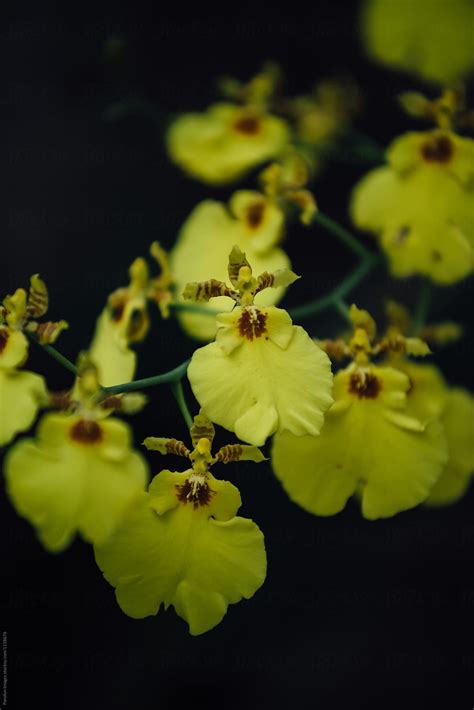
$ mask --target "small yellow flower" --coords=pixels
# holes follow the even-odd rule
[[[424,0],[420,3],[402,2],[398,0],[366,0],[361,21],[363,35],[367,50],[375,59],[397,69],[403,69],[418,74],[424,78],[445,83],[461,78],[473,68],[474,60],[472,49],[472,28],[474,24],[474,4],[469,0]]]
[[[256,280],[244,255],[235,245],[229,257],[229,277],[232,287],[216,280],[188,284],[184,293],[185,298],[206,301],[216,296],[226,295],[234,299],[238,304],[231,313],[224,313],[217,316],[218,327],[216,341],[195,351],[188,369],[188,376],[194,393],[207,415],[220,425],[236,433],[239,439],[261,446],[274,431],[288,430],[299,436],[307,433],[318,434],[323,422],[325,412],[333,402],[331,395],[332,377],[329,358],[311,339],[303,328],[293,325],[287,311],[273,307],[262,307],[254,304],[254,296],[267,287],[287,286],[299,277],[287,270],[261,274]]]
[[[258,191],[242,190],[234,193],[227,208],[223,203],[211,200],[205,200],[197,205],[182,227],[177,242],[170,255],[172,272],[176,282],[179,295],[190,280],[204,280],[210,272],[223,281],[227,277],[225,265],[228,255],[235,243],[248,254],[256,270],[261,271],[266,270],[273,271],[290,267],[290,260],[284,251],[277,246],[283,235],[285,223],[283,210],[272,200]],[[215,318],[210,315],[188,312],[179,312],[179,320],[188,334],[200,340],[212,340],[216,331]],[[257,296],[257,304],[266,306],[275,304],[282,298],[285,289],[281,287],[263,292]],[[230,298],[223,296],[214,300],[208,307],[212,310],[224,311],[232,309],[234,303]]]
[[[80,387],[76,390],[81,398],[70,413],[47,413],[40,422],[36,439],[21,439],[9,451],[4,462],[8,493],[18,513],[33,524],[43,545],[50,551],[60,551],[66,548],[78,532],[89,542],[104,541],[117,524],[132,498],[143,490],[147,481],[147,468],[142,456],[130,450],[131,432],[127,425],[113,418],[105,419],[105,412],[95,403],[98,395],[97,376],[90,364],[82,367]]]
[[[161,268],[160,276],[152,278],[146,261],[142,258],[136,258],[129,269],[130,283],[128,287],[119,288],[110,295],[106,307],[98,318],[94,335],[89,351],[91,358],[99,370],[101,384],[105,387],[124,383],[132,380],[135,373],[137,361],[135,352],[130,348],[132,344],[143,341],[149,330],[150,322],[147,307],[149,300],[154,301],[159,307],[163,318],[168,317],[171,298],[171,285],[172,281],[166,254],[156,241],[151,245],[150,252]]]
[[[130,508],[121,525],[104,544],[95,546],[96,561],[107,579],[116,589],[116,598],[123,611],[134,619],[156,615],[162,604],[167,609],[172,604],[177,614],[188,622],[190,633],[194,635],[202,634],[220,623],[230,604],[252,597],[264,581],[266,574],[266,556],[262,533],[253,521],[235,516],[242,502],[238,489],[229,482],[218,480],[208,471],[214,463],[242,460],[262,461],[264,457],[255,447],[236,445],[223,447],[213,458],[211,451],[214,428],[201,413],[195,419],[191,432],[194,448],[190,452],[182,441],[149,437],[144,442],[148,449],[180,455],[191,461],[191,467],[182,473],[163,470],[153,480],[147,493],[143,493]]]
[[[352,198],[351,209],[353,221],[359,228],[373,231],[378,237],[382,247],[389,257],[392,273],[399,278],[418,273],[427,275],[437,282],[444,284],[452,283],[470,274],[474,263],[474,141],[456,135],[449,130],[437,129],[433,131],[405,134],[394,141],[387,152],[388,165],[371,171],[355,188]]]
[[[410,401],[411,380],[405,372],[390,366],[377,366],[370,362],[371,356],[388,351],[421,353],[418,339],[384,338],[379,342],[375,341],[375,325],[368,313],[352,307],[351,314],[354,325],[354,333],[345,353],[354,360],[350,365],[337,373],[334,379],[334,404],[328,412],[319,437],[309,436],[298,438],[287,432],[275,435],[272,453],[273,468],[291,499],[310,512],[319,515],[332,515],[342,510],[352,495],[360,494],[363,516],[370,519],[392,516],[424,501],[440,476],[447,459],[447,449],[442,427],[436,416],[440,412],[435,397],[429,417],[426,406],[421,413]]]
[[[216,185],[229,183],[238,179],[253,168],[279,155],[290,141],[290,132],[285,120],[268,114],[258,106],[240,106],[229,103],[220,103],[212,106],[204,113],[196,113],[184,114],[174,121],[168,131],[166,138],[168,152],[172,160],[191,176],[204,182]]]

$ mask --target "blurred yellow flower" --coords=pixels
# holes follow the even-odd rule
[[[223,203],[211,200],[205,200],[196,206],[182,227],[176,243],[170,255],[171,268],[179,296],[178,303],[183,301],[181,294],[186,284],[191,280],[204,280],[211,273],[221,280],[225,280],[227,275],[226,264],[228,255],[235,243],[246,252],[258,272],[266,270],[271,271],[291,267],[290,260],[284,251],[277,246],[283,235],[285,223],[283,211],[274,201],[257,191],[243,190],[234,193],[227,208]],[[203,340],[212,340],[216,331],[215,318],[211,315],[179,311],[178,316],[181,324],[190,336]],[[256,300],[258,305],[273,305],[281,299],[285,291],[284,287],[259,293]],[[234,304],[231,298],[223,296],[215,299],[209,306],[210,312],[231,310]]]
[[[398,277],[406,277],[419,272],[442,284],[450,284],[470,274],[474,263],[474,140],[455,135],[449,130],[438,130],[408,133],[396,139],[387,151],[388,165],[371,171],[355,188],[352,196],[351,209],[353,221],[359,228],[373,231],[378,237],[381,246],[388,256],[392,273]]]
[[[283,119],[273,116],[256,106],[240,106],[229,103],[220,103],[212,106],[205,112],[185,114],[179,117],[171,124],[166,137],[167,148],[170,158],[191,176],[204,182],[216,185],[229,183],[238,179],[251,169],[279,155],[290,141],[290,129]]]
[[[253,521],[235,516],[241,503],[239,490],[229,482],[218,480],[209,472],[209,467],[218,461],[227,462],[242,459],[260,461],[264,458],[255,447],[236,445],[224,447],[212,458],[211,447],[215,429],[202,413],[196,417],[191,431],[194,449],[190,452],[181,441],[149,437],[144,443],[147,447],[161,453],[174,453],[189,459],[192,467],[183,472],[162,471],[153,480],[147,493],[143,493],[130,508],[121,525],[104,544],[95,546],[96,561],[107,579],[116,589],[116,598],[123,611],[135,619],[157,614],[162,604],[167,609],[172,604],[177,614],[188,622],[190,633],[194,635],[202,634],[220,623],[229,605],[253,596],[264,581],[266,574],[266,556],[263,535]]]
[[[288,430],[299,436],[307,433],[318,434],[324,419],[324,413],[332,403],[332,375],[328,357],[311,339],[303,328],[293,325],[288,312],[274,307],[261,307],[254,304],[254,296],[267,287],[287,286],[299,277],[287,270],[261,274],[256,280],[244,255],[235,245],[229,257],[229,278],[233,288],[216,280],[188,284],[184,292],[185,298],[207,301],[215,296],[226,295],[234,299],[238,305],[229,313],[217,315],[218,327],[216,341],[195,351],[188,369],[188,375],[194,394],[208,416],[218,424],[236,433],[239,439],[261,446],[274,431]]]
[[[398,0],[365,0],[361,22],[361,28],[368,53],[377,60],[395,68],[413,72],[427,79],[444,83],[453,81],[461,78],[472,70],[474,66],[473,44],[474,4],[469,0],[424,0],[418,3],[407,2]]]

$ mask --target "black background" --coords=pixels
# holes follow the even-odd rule
[[[315,518],[291,504],[266,465],[242,464],[220,472],[240,487],[244,503],[241,513],[256,520],[266,535],[269,568],[266,583],[253,599],[231,607],[221,626],[195,639],[172,610],[141,622],[127,618],[118,608],[112,591],[95,566],[91,548],[79,541],[58,557],[43,551],[28,524],[16,515],[2,492],[2,628],[8,632],[8,705],[16,707],[91,708],[169,708],[181,704],[233,707],[468,708],[474,706],[472,620],[473,605],[474,492],[448,510],[413,510],[386,521],[367,522],[353,504],[332,519]],[[277,59],[285,71],[290,94],[305,93],[316,79],[349,70],[362,86],[366,104],[356,126],[383,145],[413,124],[396,108],[395,93],[422,86],[411,78],[369,64],[357,44],[355,3],[317,1],[309,14],[295,4],[284,12],[241,2],[207,14],[202,4],[192,9],[173,3],[159,14],[140,4],[88,10],[27,13],[4,18],[0,46],[5,78],[2,93],[3,216],[1,261],[2,293],[28,283],[29,274],[39,271],[50,286],[51,318],[67,318],[72,328],[61,336],[57,347],[72,359],[89,341],[96,317],[111,290],[127,283],[127,265],[155,239],[170,247],[183,220],[198,201],[210,196],[226,200],[233,188],[211,189],[184,177],[165,157],[161,134],[171,113],[203,108],[216,98],[213,81],[224,73],[248,79],[266,59]],[[291,306],[328,291],[354,264],[353,256],[321,229],[293,227],[286,245],[296,271],[304,276],[284,301]],[[174,322],[156,318],[151,335],[140,351],[139,377],[164,372],[187,358],[195,347]],[[346,225],[349,189],[368,167],[341,160],[328,167],[315,184],[320,208]],[[186,438],[185,427],[168,388],[150,390],[150,406],[133,421],[137,443],[148,434]],[[357,292],[359,305],[381,313],[383,295],[397,296],[415,304],[419,281],[393,282],[382,270]],[[451,382],[472,387],[472,335],[441,353],[438,360]],[[447,289],[436,289],[433,315],[468,321],[472,287],[466,283]],[[29,367],[45,374],[52,390],[70,386],[69,374],[40,350],[32,349]],[[114,121],[103,116],[115,101],[140,98],[154,107]],[[335,319],[325,315],[305,326],[322,338],[338,329]],[[122,39],[122,49],[112,61],[103,48],[114,36]],[[160,462],[149,457],[155,474]]]

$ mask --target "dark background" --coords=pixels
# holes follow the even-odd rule
[[[254,518],[265,533],[269,564],[267,582],[252,600],[231,607],[221,626],[195,639],[172,610],[138,622],[121,613],[111,589],[95,566],[91,548],[77,540],[64,555],[44,553],[28,524],[19,518],[2,492],[1,628],[8,632],[8,703],[10,707],[90,708],[169,708],[182,704],[247,708],[285,707],[472,708],[474,655],[472,639],[474,519],[474,492],[447,510],[413,510],[386,521],[367,522],[352,503],[343,513],[328,519],[313,517],[291,504],[267,466],[244,464],[219,471],[242,489],[243,515]],[[67,318],[72,328],[61,336],[58,348],[72,359],[88,344],[96,317],[111,290],[127,283],[127,265],[156,239],[171,247],[184,218],[198,201],[212,195],[226,200],[233,188],[213,190],[184,177],[165,157],[161,134],[171,113],[203,108],[215,99],[214,78],[226,73],[247,80],[267,58],[281,62],[291,95],[306,92],[316,79],[350,70],[363,89],[365,105],[356,126],[382,145],[413,124],[399,112],[394,98],[397,91],[423,87],[412,79],[369,64],[357,45],[355,2],[316,2],[310,15],[295,5],[284,12],[247,3],[222,7],[217,13],[171,4],[159,15],[142,5],[62,12],[4,14],[0,50],[5,79],[1,95],[3,166],[2,293],[28,283],[29,274],[39,271],[50,288],[52,318]],[[329,290],[354,266],[353,256],[321,229],[294,227],[286,245],[296,271],[304,276],[284,301],[294,306]],[[156,315],[152,332],[140,354],[139,377],[163,372],[183,361],[195,349],[174,321],[164,322]],[[333,163],[318,179],[315,190],[322,211],[349,225],[346,211],[350,187],[370,167],[343,160]],[[186,438],[185,427],[168,388],[150,390],[150,406],[134,420],[137,444],[148,434]],[[357,292],[359,305],[381,313],[383,295],[397,296],[414,305],[420,285],[417,279],[393,283],[382,270]],[[472,334],[459,345],[442,351],[437,359],[452,383],[472,386]],[[435,291],[434,318],[470,319],[472,283]],[[69,374],[43,352],[32,348],[29,367],[45,374],[52,390],[70,386]],[[110,106],[125,99],[144,102],[147,108],[110,121]],[[321,338],[336,331],[334,318],[324,316],[304,325]],[[121,49],[111,57],[110,40],[118,38]],[[155,474],[161,462],[149,457]]]

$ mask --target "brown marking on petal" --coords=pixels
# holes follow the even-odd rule
[[[95,421],[81,420],[72,426],[69,433],[71,438],[76,442],[87,445],[91,445],[99,443],[103,438],[103,432],[101,427]]]
[[[3,352],[7,345],[9,337],[9,333],[7,329],[8,328],[0,328],[0,354]]]
[[[217,453],[215,459],[216,462],[227,463],[234,461],[238,461],[242,453],[242,446],[238,444],[233,445],[232,444],[221,447]]]
[[[149,323],[147,315],[142,309],[134,308],[130,314],[127,327],[127,337],[130,342],[134,342],[143,339],[147,331]]]
[[[123,316],[125,307],[125,302],[120,302],[122,303],[115,304],[110,306],[110,311],[111,319],[115,322],[120,322]]]
[[[173,438],[169,438],[171,439],[166,440],[166,445],[165,443],[167,453],[179,456],[185,457],[189,457],[190,453],[191,453],[184,443],[184,442]]]
[[[435,262],[437,262],[441,261],[442,257],[441,253],[437,250],[432,250],[431,254],[432,260]]]
[[[70,408],[73,403],[72,394],[71,390],[63,390],[65,391],[51,392],[49,394],[49,405],[52,409],[59,410],[66,410]]]
[[[239,332],[241,336],[247,338],[250,342],[255,338],[259,338],[267,332],[266,325],[267,315],[258,309],[252,308],[254,309],[244,309],[239,319],[238,324]]]
[[[371,373],[354,372],[350,375],[349,386],[349,392],[358,396],[359,399],[365,398],[370,399],[376,399],[382,387],[382,384],[376,376]]]
[[[261,224],[263,220],[265,209],[265,203],[262,201],[252,204],[247,210],[246,215],[246,219],[249,226],[253,229],[257,229]]]
[[[400,245],[404,243],[408,237],[410,233],[411,229],[409,226],[405,225],[400,227],[395,236],[394,242],[398,245]]]
[[[260,119],[256,116],[247,115],[241,117],[234,122],[233,127],[235,130],[245,135],[255,135],[259,133],[261,128],[261,124]]]
[[[178,501],[184,504],[192,503],[195,509],[201,506],[208,506],[215,493],[209,486],[207,482],[203,483],[204,484],[194,486],[188,479],[183,484],[175,486]]]
[[[446,163],[450,161],[454,153],[454,144],[448,136],[444,135],[436,135],[421,146],[421,154],[424,160],[428,162]]]

